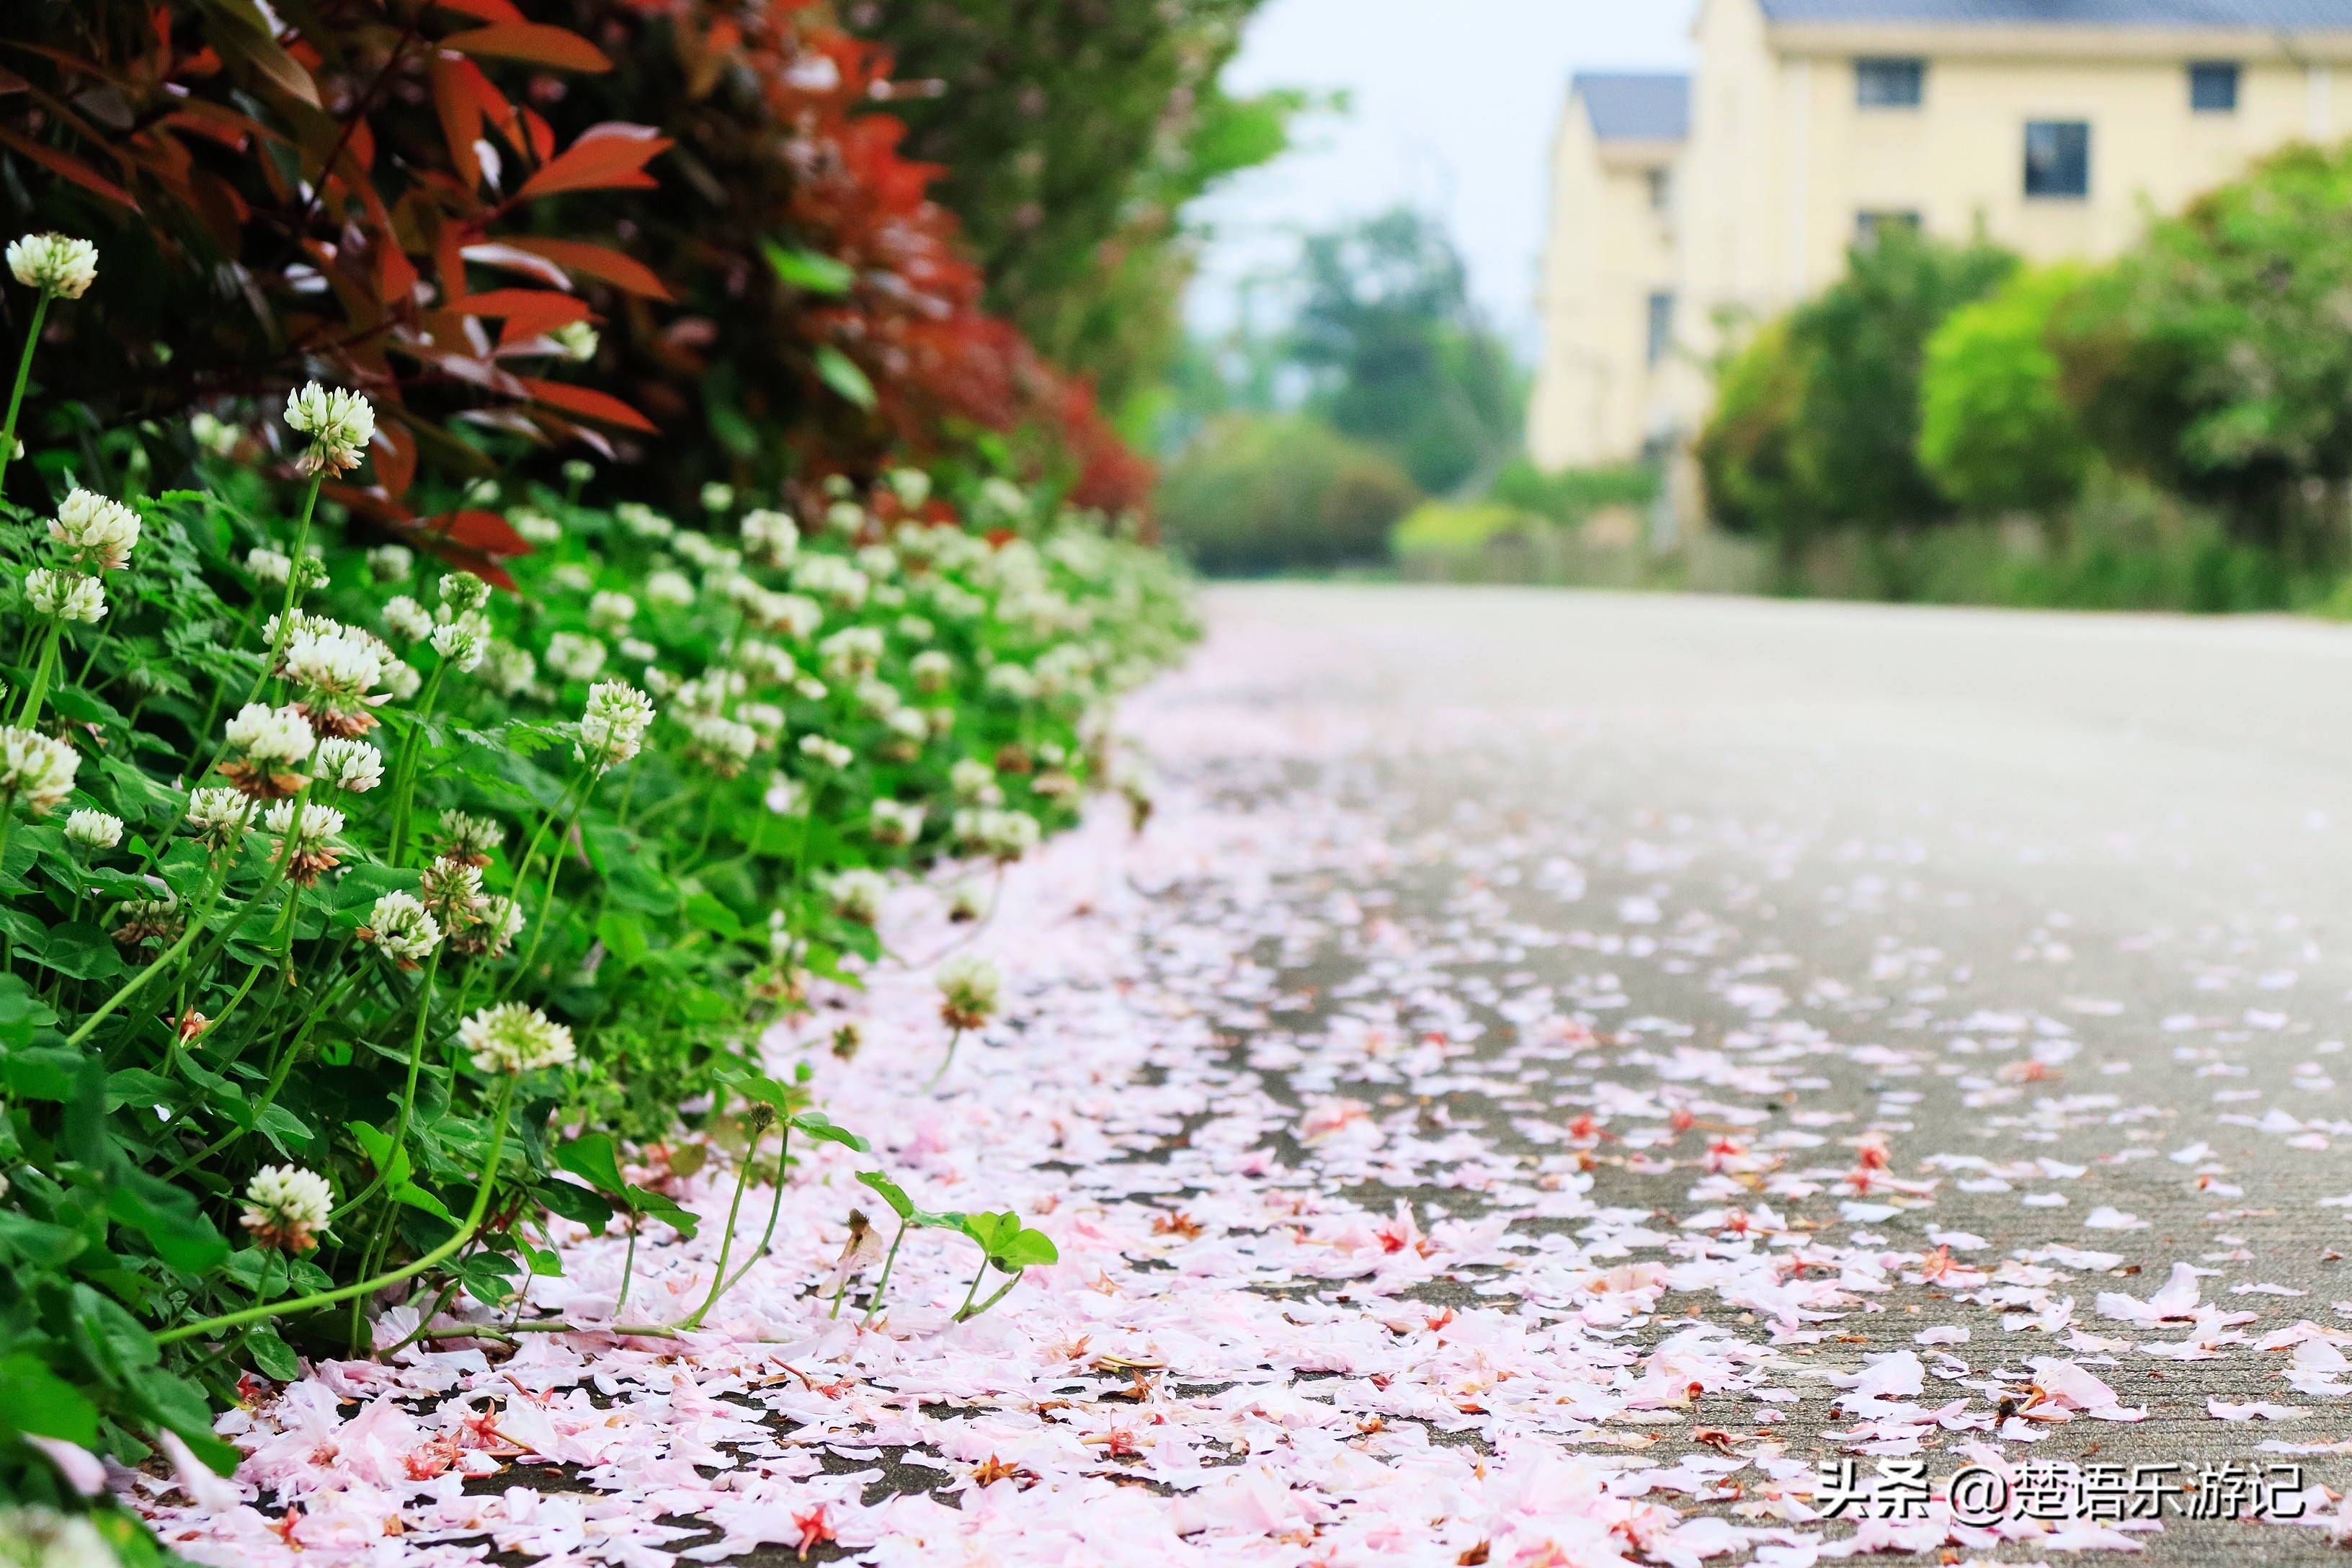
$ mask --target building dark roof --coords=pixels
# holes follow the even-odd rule
[[[1888,23],[2197,28],[2309,31],[2352,30],[2352,0],[1759,0],[1764,12],[1771,21],[1791,23]]]
[[[1682,74],[1579,73],[1572,79],[1571,90],[1584,102],[1596,136],[1602,141],[1682,141],[1687,136],[1689,121],[1689,78]]]

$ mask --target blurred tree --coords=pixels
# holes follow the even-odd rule
[[[1391,458],[1337,433],[1313,416],[1228,415],[1213,421],[1164,472],[1156,500],[1166,539],[1203,571],[1218,574],[1250,574],[1375,563],[1386,559],[1390,531],[1422,498],[1411,480]]]
[[[1294,330],[1291,356],[1318,378],[1310,405],[1340,431],[1391,453],[1422,489],[1436,494],[1484,487],[1517,450],[1521,428],[1522,379],[1502,342],[1484,326],[1468,300],[1464,266],[1440,224],[1423,215],[1401,207],[1346,228],[1307,239],[1300,266],[1305,296]]]
[[[892,107],[910,126],[906,153],[944,167],[935,195],[960,217],[989,281],[988,303],[1012,319],[1054,363],[1094,379],[1105,405],[1136,425],[1138,397],[1156,387],[1179,350],[1179,299],[1194,266],[1194,238],[1181,210],[1219,179],[1276,156],[1307,96],[1280,90],[1242,100],[1225,95],[1216,80],[1258,0],[863,0],[845,11],[851,31],[888,47],[901,82]]]
[[[1981,514],[2022,510],[2049,516],[2078,496],[2094,454],[2075,410],[2063,393],[2062,363],[2052,342],[2054,319],[2082,294],[2087,276],[2080,267],[2062,266],[2020,271],[1991,296],[1952,312],[1927,343],[1918,447],[1920,463],[1942,491],[1961,508]]]

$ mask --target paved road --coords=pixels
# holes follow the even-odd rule
[[[2077,1359],[2149,1420],[2044,1426],[2042,1443],[2002,1445],[2011,1460],[2310,1462],[2313,1476],[2344,1489],[2347,1461],[2325,1449],[2352,1437],[2352,1399],[2328,1394],[2336,1339],[2352,1340],[2352,1210],[2318,1202],[2352,1190],[2352,1099],[2342,1040],[2352,1032],[2352,630],[2304,622],[2074,616],[1553,592],[1264,585],[1216,589],[1209,656],[1152,710],[1157,722],[1216,726],[1200,778],[1234,791],[1326,797],[1377,822],[1396,852],[1366,905],[1395,921],[1409,963],[1480,1028],[1482,1062],[1528,1065],[1511,1027],[1538,1011],[1591,1022],[1603,1044],[1559,1076],[1444,1094],[1425,1126],[1470,1125],[1529,1164],[1582,1146],[1601,1204],[1653,1216],[1625,1257],[1689,1260],[1694,1213],[1758,1201],[1841,1246],[1869,1239],[2000,1273],[1890,1284],[1792,1352],[1844,1366],[1897,1349],[1931,1358],[1925,1402],[2026,1387],[2031,1357]],[[1262,952],[1327,1030],[1380,975],[1364,946],[1268,940]],[[2328,1555],[2324,1532],[2175,1523],[2150,1548],[2163,1561],[2284,1561]],[[2178,1261],[2194,1264],[2204,1316],[2135,1324],[2094,1307],[2101,1291],[2147,1298]],[[1808,1399],[1778,1426],[1794,1457],[1869,1452],[1853,1416]],[[1827,1172],[1860,1159],[1856,1140],[1885,1144],[1890,1177],[1936,1186],[1859,1211]],[[1736,1152],[1706,1169],[1708,1117],[1763,1115],[1728,1125]],[[1476,1215],[1454,1185],[1410,1188],[1423,1210]],[[1654,1119],[1696,1089],[1699,1130],[1675,1138]],[[1700,1415],[1752,1433],[1759,1405],[1702,1405]],[[1271,894],[1297,911],[1321,908],[1324,876]],[[1383,1074],[1308,1084],[1378,1102]],[[1696,1294],[1691,1314],[1751,1325],[1723,1295]],[[1916,1333],[1937,1323],[1969,1329],[1969,1342],[1917,1349]],[[1939,1475],[1969,1432],[1928,1442]]]

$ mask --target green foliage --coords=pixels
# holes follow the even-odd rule
[[[2049,513],[2077,497],[2094,454],[2062,384],[2063,367],[2053,343],[2053,318],[2082,292],[2085,276],[2078,267],[2060,266],[2019,271],[1989,297],[1953,311],[1928,341],[1920,399],[1918,460],[1945,495],[1963,509],[1981,515],[2017,510]]]
[[[1889,227],[1874,243],[1851,249],[1846,276],[1759,334],[1719,368],[1717,407],[1699,442],[1701,462],[1718,516],[1733,529],[1765,533],[1793,549],[1811,531],[1845,525],[1878,531],[1934,521],[1949,514],[1949,506],[1918,462],[1919,390],[1927,339],[1952,310],[1996,289],[2017,265],[2013,256],[1987,245],[1957,246]]]
[[[1526,529],[1530,520],[1528,512],[1499,502],[1461,504],[1433,500],[1423,503],[1396,525],[1391,537],[1391,548],[1400,556],[1429,552],[1449,552],[1480,548],[1493,538]]]
[[[1393,461],[1367,446],[1351,441],[1312,417],[1230,416],[1215,422],[1167,468],[1157,498],[1161,525],[1169,542],[1205,573],[1231,575],[1370,564],[1385,558],[1391,527],[1420,500],[1419,491]]]
[[[1657,465],[1644,462],[1568,469],[1548,475],[1522,456],[1506,466],[1488,490],[1489,500],[1566,525],[1578,525],[1600,509],[1621,506],[1642,508],[1653,504],[1660,493],[1663,477]]]

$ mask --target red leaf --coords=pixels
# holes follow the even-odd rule
[[[648,433],[658,434],[657,427],[627,404],[610,395],[567,384],[521,377],[520,381],[534,399],[602,423],[617,425]]]
[[[438,40],[441,47],[471,57],[517,59],[552,68],[600,73],[613,69],[612,62],[588,40],[567,29],[549,25],[522,22],[499,24],[458,33]]]
[[[662,301],[674,298],[652,270],[628,256],[606,247],[573,240],[518,237],[501,240],[505,246],[544,258],[572,271],[583,273],[627,291]]]
[[[138,202],[127,192],[74,160],[5,128],[0,128],[0,143],[11,147],[64,178],[101,196],[135,211],[141,210]]]
[[[538,170],[516,194],[519,201],[566,191],[607,188],[653,188],[658,184],[642,166],[673,143],[649,127],[621,122],[604,122],[587,129],[568,149]]]
[[[417,458],[415,439],[407,430],[394,423],[387,422],[377,425],[373,444],[373,470],[387,498],[394,501],[400,500],[413,482]]]
[[[471,16],[482,21],[493,23],[522,23],[528,19],[509,0],[434,0],[438,7]]]
[[[502,558],[531,553],[534,547],[496,513],[478,510],[462,510],[442,518],[431,520],[426,524],[449,542]]]
[[[588,319],[592,312],[584,302],[551,290],[515,289],[496,289],[449,300],[445,308],[457,314],[490,318],[522,318],[552,326]]]

